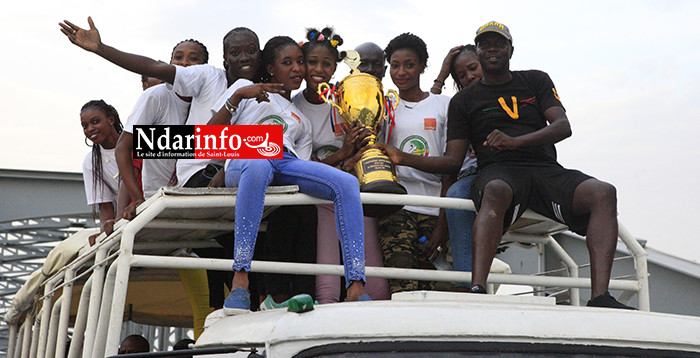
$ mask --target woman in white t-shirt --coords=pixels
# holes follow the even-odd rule
[[[395,112],[395,123],[388,123],[384,130],[387,135],[386,143],[402,152],[423,157],[438,157],[443,155],[446,143],[447,110],[449,105],[450,97],[427,92],[420,89],[420,77],[426,67],[428,56],[427,47],[421,38],[409,33],[404,33],[391,40],[385,50],[392,80],[398,89],[400,100]],[[446,231],[438,227],[440,208],[405,206],[402,210],[381,219],[379,225],[379,235],[384,257],[385,266],[392,267],[434,269],[429,259],[430,245],[440,247],[447,238]],[[396,169],[398,181],[413,195],[440,196],[443,191],[441,175],[427,173],[406,165],[398,165]],[[389,280],[392,293],[409,290],[443,288],[431,282],[422,282],[411,280]],[[425,236],[429,241],[423,244],[418,241]],[[427,249],[423,245],[429,245]]]
[[[124,190],[128,191],[131,202],[125,209],[124,218],[132,220],[136,213],[136,207],[155,194],[158,189],[167,185],[174,180],[176,159],[166,159],[156,158],[143,160],[141,187],[138,186],[137,178],[134,174],[132,157],[134,125],[184,125],[188,116],[191,98],[182,96],[168,89],[166,85],[156,85],[144,91],[137,101],[125,125],[124,130],[117,144],[116,155]],[[208,63],[208,51],[202,43],[193,39],[189,39],[180,42],[172,49],[170,64],[185,67],[193,65],[204,64]]]
[[[125,125],[124,130],[117,143],[116,154],[122,185],[120,190],[127,191],[131,201],[124,211],[123,218],[131,220],[136,214],[136,207],[156,193],[159,188],[169,185],[174,178],[175,159],[148,158],[143,160],[141,181],[137,180],[132,159],[134,125],[184,125],[188,115],[192,97],[183,97],[168,89],[165,84],[159,84],[145,90],[137,101]],[[194,337],[198,338],[202,332],[206,316],[211,312],[209,305],[209,290],[206,270],[191,270],[179,269],[178,273],[188,298],[193,316]],[[176,44],[171,54],[170,64],[184,67],[208,63],[208,49],[201,43],[193,39],[188,39]],[[123,193],[119,198],[124,198]]]
[[[119,174],[114,152],[117,141],[122,130],[122,126],[118,113],[114,107],[101,100],[88,101],[81,109],[80,116],[81,125],[86,139],[92,142],[92,151],[86,155],[82,165],[85,190],[88,205],[97,206],[101,225],[101,230],[110,233],[114,223],[116,202],[119,186]],[[93,235],[90,239],[95,240]]]
[[[316,29],[307,29],[306,42],[301,46],[305,57],[307,71],[305,79],[306,88],[293,97],[293,103],[310,121],[313,133],[312,140],[312,159],[332,166],[341,167],[345,161],[355,155],[369,133],[358,123],[349,128],[334,107],[330,106],[320,99],[317,91],[319,83],[329,83],[336,70],[337,63],[341,60],[338,47],[343,44],[343,39],[330,28],[325,28],[320,31]],[[316,262],[320,264],[340,264],[339,242],[335,227],[333,205],[317,205],[318,212],[317,231],[317,249]],[[375,218],[364,217],[365,235],[365,251],[366,265],[383,267],[381,251],[377,236],[377,223]],[[340,276],[318,275],[316,279],[316,299],[321,303],[339,302],[340,297]],[[367,290],[372,299],[389,299],[388,280],[381,278],[367,278]]]
[[[264,205],[265,191],[268,185],[298,185],[301,192],[312,196],[334,201],[336,212],[336,224],[342,244],[346,278],[348,285],[348,301],[371,300],[364,290],[364,229],[358,181],[355,177],[330,166],[309,160],[311,153],[311,128],[308,120],[291,102],[291,92],[299,87],[305,76],[306,70],[303,54],[298,44],[289,37],[277,36],[268,41],[262,53],[263,84],[254,84],[246,80],[240,80],[232,85],[237,88],[208,124],[263,124],[269,118],[281,119],[286,129],[283,135],[284,142],[283,159],[237,159],[229,161],[226,170],[226,187],[237,187],[237,206],[235,212],[234,277],[232,283],[233,290],[224,302],[224,310],[228,315],[250,310],[250,299],[248,274]]]

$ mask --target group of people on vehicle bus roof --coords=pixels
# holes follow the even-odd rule
[[[478,28],[473,44],[450,49],[429,92],[422,89],[419,81],[427,66],[428,52],[424,40],[408,32],[394,37],[384,50],[370,41],[355,48],[361,60],[358,70],[382,80],[387,68],[400,97],[393,122],[375,134],[357,122],[350,124],[339,123],[337,111],[323,102],[316,91],[320,83],[330,83],[345,52],[338,50],[344,41],[332,28],[308,29],[303,44],[284,35],[271,38],[261,51],[258,37],[250,28],[234,28],[223,38],[224,70],[208,65],[207,47],[195,40],[184,40],[173,49],[170,64],[124,52],[104,44],[91,18],[87,30],[65,20],[59,27],[72,43],[130,71],[165,82],[146,89],[137,102],[123,130],[116,110],[101,100],[88,102],[80,112],[85,136],[94,144],[83,165],[88,203],[98,205],[104,232],[110,233],[115,218],[134,218],[135,208],[165,185],[192,187],[217,186],[238,187],[233,240],[228,233],[216,239],[225,249],[196,252],[201,256],[233,259],[233,274],[208,272],[209,306],[234,314],[259,306],[272,309],[296,293],[313,293],[320,303],[336,302],[342,299],[340,277],[262,276],[259,287],[250,284],[249,271],[252,258],[345,265],[345,297],[348,301],[388,299],[393,292],[420,289],[445,289],[482,294],[502,234],[528,209],[567,225],[573,232],[586,236],[591,262],[591,306],[627,308],[609,294],[608,289],[617,237],[616,194],[614,186],[575,170],[564,169],[557,161],[554,144],[572,135],[569,121],[552,79],[543,71],[512,71],[513,39],[506,25],[493,21]],[[224,162],[207,159],[146,159],[140,171],[131,156],[133,125],[283,124],[283,159],[235,159]],[[382,149],[396,167],[398,181],[411,194],[473,199],[478,212],[410,206],[378,219],[364,216],[357,178],[351,174],[372,133],[382,139],[370,147]],[[410,268],[433,268],[432,261],[451,251],[455,270],[472,272],[472,281],[442,287],[433,282],[364,278],[365,265]],[[267,185],[297,185],[302,193],[334,202],[330,205],[279,208],[269,219],[266,236],[255,249]],[[448,76],[452,77],[459,92],[453,98],[441,94]],[[230,294],[224,299],[223,281],[230,287]],[[124,198],[116,208],[113,203],[118,194]],[[429,242],[424,247],[418,240],[425,235]],[[263,296],[250,295],[251,289]]]

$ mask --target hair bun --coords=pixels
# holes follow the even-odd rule
[[[307,30],[306,39],[309,41],[316,39],[319,34],[319,32],[317,29],[313,28],[307,28]]]
[[[306,56],[309,50],[317,46],[328,46],[333,54],[337,57],[335,61],[338,62],[342,60],[345,56],[338,53],[338,47],[344,43],[343,39],[335,33],[333,27],[327,26],[320,31],[315,28],[307,28],[306,38],[307,42],[302,45],[302,50]]]

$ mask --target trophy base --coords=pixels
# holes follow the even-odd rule
[[[400,194],[407,194],[406,189],[400,184],[391,180],[376,180],[360,186],[360,192]],[[393,214],[403,208],[403,205],[390,205],[368,204],[363,204],[363,209],[364,215],[368,217],[379,218]]]

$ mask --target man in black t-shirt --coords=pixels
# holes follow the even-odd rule
[[[484,293],[490,267],[503,234],[527,208],[567,225],[571,230],[586,237],[591,263],[591,299],[588,306],[631,308],[620,303],[608,293],[608,287],[618,234],[616,191],[613,186],[575,170],[567,170],[557,163],[554,144],[570,136],[571,130],[569,122],[552,81],[546,73],[539,71],[509,71],[509,61],[513,53],[512,38],[507,27],[497,22],[489,22],[478,29],[476,37],[477,55],[484,77],[455,95],[450,103],[448,115],[447,146],[445,157],[425,158],[403,154],[389,147],[381,146],[396,165],[412,165],[421,170],[434,173],[456,172],[462,163],[466,150],[471,142],[478,159],[478,174],[472,185],[471,192],[478,214],[473,229],[473,260],[472,293]]]

